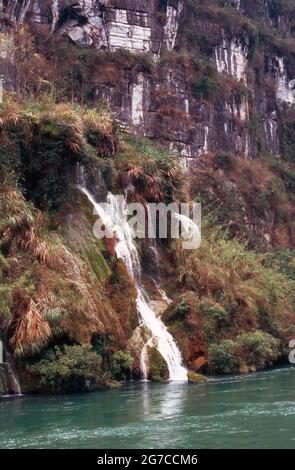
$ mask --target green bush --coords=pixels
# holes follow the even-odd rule
[[[213,164],[215,169],[222,169],[226,171],[229,171],[233,169],[235,162],[235,156],[230,153],[226,152],[218,151],[214,157],[214,159]]]
[[[163,202],[168,203],[179,200],[184,200],[185,178],[180,166],[178,157],[163,147],[159,145],[152,144],[149,140],[136,138],[128,135],[122,144],[120,153],[117,156],[114,163],[117,171],[120,184],[124,186],[131,184],[135,187],[136,191],[149,202]]]
[[[175,316],[179,319],[183,319],[188,312],[189,311],[189,307],[186,302],[187,301],[183,300],[175,307]]]
[[[280,341],[276,339],[269,334],[262,331],[257,330],[244,335],[237,338],[238,355],[244,358],[244,362],[249,366],[254,365],[257,369],[262,369],[278,359],[280,355],[279,348],[280,350]]]
[[[116,148],[116,132],[112,116],[102,108],[90,108],[62,103],[57,104],[44,96],[37,105],[33,102],[22,103],[20,108],[9,96],[5,96],[4,104],[1,110],[0,122],[2,122],[0,149],[0,164],[5,166],[9,172],[17,172],[27,198],[34,202],[41,209],[58,209],[62,204],[71,199],[72,192],[71,185],[76,179],[76,171],[78,163],[84,167],[87,177],[95,180],[97,173],[97,168],[103,161],[103,157],[113,156]],[[3,117],[12,115],[12,123]]]
[[[33,364],[27,365],[27,371],[39,379],[39,391],[50,393],[83,392],[96,390],[102,388],[106,385],[106,378],[101,368],[101,358],[87,345],[76,345],[72,346],[55,347],[47,351],[41,360]]]
[[[220,374],[231,374],[237,372],[239,368],[239,364],[238,359],[236,356],[236,343],[231,340],[225,340],[218,344],[212,344],[209,348],[208,355],[208,359],[209,365],[213,372]]]
[[[225,321],[229,319],[229,315],[227,311],[224,307],[217,303],[210,300],[203,300],[200,304],[199,306],[202,313],[219,322]]]
[[[209,366],[213,372],[224,374],[231,374],[239,371],[240,368],[244,366],[253,366],[257,369],[262,369],[270,365],[280,357],[280,341],[276,339],[268,333],[258,330],[256,330],[239,336],[234,340],[225,340],[218,344],[212,344],[209,348],[208,356]]]
[[[175,320],[184,320],[184,319],[186,315],[189,311],[189,307],[184,299],[183,299],[173,308],[172,309],[170,320],[173,318]]]
[[[111,359],[111,370],[113,377],[117,379],[118,380],[126,380],[130,379],[131,371],[133,363],[133,360],[128,351],[118,351],[114,353],[113,352]]]
[[[290,161],[295,162],[295,148],[294,144],[295,140],[294,123],[294,119],[293,119],[288,122],[285,122],[280,125],[278,132],[284,157]]]
[[[203,336],[206,343],[210,343],[216,341],[216,325],[214,321],[215,320],[209,319],[205,321],[204,320],[203,329]]]
[[[214,99],[217,95],[218,96],[221,90],[220,84],[217,81],[217,80],[208,76],[200,76],[193,85],[192,88],[193,97],[197,99],[206,100]]]
[[[265,265],[266,267],[277,271],[286,276],[290,279],[294,281],[295,279],[295,251],[290,249],[282,249],[278,248],[266,254]]]

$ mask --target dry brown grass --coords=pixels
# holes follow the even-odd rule
[[[295,239],[294,221],[295,215],[293,192],[288,191],[281,177],[266,160],[257,160],[250,161],[240,157],[231,156],[229,160],[216,159],[216,156],[212,154],[201,160],[201,165],[195,172],[191,186],[193,197],[198,199],[202,204],[204,212],[210,210],[216,214],[217,223],[228,229],[233,237],[248,239],[251,247],[262,249],[269,248],[269,244],[276,246],[293,247]],[[264,237],[268,234],[269,241]]]
[[[127,175],[128,179],[135,187],[138,193],[142,196],[147,200],[151,200],[156,202],[163,201],[163,193],[162,189],[161,180],[157,175],[151,175],[146,172],[142,167],[134,166],[127,171]]]
[[[36,227],[32,226],[29,230],[25,231],[22,235],[17,238],[17,242],[22,250],[31,252],[34,258],[43,263],[47,264],[48,266],[52,266],[54,261],[54,255],[51,248],[46,241],[40,239],[36,233]]]
[[[13,349],[16,356],[22,356],[35,354],[37,352],[47,345],[52,336],[52,331],[48,323],[44,319],[40,313],[36,304],[32,299],[26,296],[23,297],[18,295],[16,300],[17,304],[17,312],[16,312],[11,326],[14,332],[13,336],[10,339],[10,345]]]
[[[4,95],[4,101],[2,105],[0,105],[0,127],[5,127],[9,129],[10,129],[17,125],[18,122],[20,118],[20,108],[18,104],[8,95]]]

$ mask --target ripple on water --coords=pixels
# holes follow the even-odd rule
[[[294,367],[259,374],[249,377],[238,377],[213,381],[200,385],[133,383],[118,391],[108,391],[91,394],[59,397],[24,397],[13,400],[0,400],[0,448],[7,448],[178,448],[295,448],[293,433],[294,429],[295,402],[293,396],[295,381]]]

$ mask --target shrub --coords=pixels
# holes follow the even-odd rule
[[[209,366],[212,370],[214,372],[221,374],[231,374],[237,372],[239,368],[239,364],[238,360],[236,356],[236,345],[234,341],[230,340],[225,340],[218,344],[213,344],[209,347],[208,356]]]
[[[174,304],[169,307],[165,312],[163,316],[164,321],[167,322],[178,321],[182,321],[184,320],[186,315],[189,311],[190,309],[188,305],[187,304],[185,299],[182,299],[180,302],[175,305]]]
[[[39,378],[39,387],[40,391],[52,393],[81,392],[95,390],[104,386],[106,378],[101,369],[101,358],[87,345],[76,345],[72,346],[55,347],[46,352],[40,361],[34,363],[26,366],[28,372]]]
[[[225,308],[221,305],[213,301],[208,300],[204,300],[200,302],[199,307],[202,313],[219,322],[221,322],[225,321],[229,319],[229,314]]]
[[[196,170],[192,186],[197,201],[202,203],[203,215],[215,216],[212,225],[219,224],[226,229],[231,237],[247,240],[249,248],[262,249],[269,249],[269,245],[291,247],[295,236],[295,227],[293,223],[295,214],[294,207],[294,171],[293,164],[277,160],[274,165],[274,159],[248,160],[237,156],[233,157],[229,152],[217,152],[216,155],[209,155],[201,159],[202,165]],[[266,238],[265,234],[271,234],[270,239]]]
[[[280,341],[269,334],[262,331],[256,330],[256,331],[248,333],[237,338],[237,353],[239,357],[241,363],[241,359],[245,364],[250,366],[254,364],[256,368],[262,369],[278,359],[280,355]]]
[[[215,154],[213,164],[215,169],[222,169],[226,171],[230,171],[233,169],[235,162],[235,156],[227,152],[224,152],[220,151]]]
[[[111,357],[111,372],[115,379],[120,380],[125,380],[130,379],[131,371],[133,363],[133,360],[128,351],[118,351],[114,353],[113,353]]]
[[[193,85],[192,89],[193,97],[197,99],[204,100],[209,100],[216,97],[220,93],[221,89],[219,83],[213,78],[206,76],[202,76],[204,77],[199,77]]]
[[[278,132],[280,139],[282,151],[285,158],[290,161],[295,162],[295,152],[294,148],[295,136],[294,125],[295,119],[293,115],[292,114],[292,118],[286,119],[285,118],[285,122],[282,122],[279,127]]]
[[[271,162],[271,168],[279,175],[283,182],[285,186],[287,193],[291,193],[294,194],[295,192],[295,171],[294,167],[287,162],[284,161],[280,159],[273,159]]]
[[[42,209],[59,209],[60,205],[70,200],[72,194],[71,183],[76,181],[77,164],[82,165],[89,179],[94,178],[97,173],[97,168],[103,161],[101,157],[112,157],[115,152],[117,138],[113,118],[104,108],[97,108],[91,109],[63,103],[56,104],[52,99],[45,97],[37,104],[30,102],[23,103],[21,109],[10,97],[5,95],[4,104],[0,111],[0,123],[3,127],[0,148],[0,163],[8,167],[8,171],[17,171],[19,177],[26,192],[26,196]]]
[[[12,294],[12,290],[10,286],[4,285],[0,285],[0,322],[1,324],[1,320],[10,320],[11,318],[11,308],[13,304]]]
[[[132,136],[125,139],[120,152],[115,159],[115,165],[119,175],[118,180],[120,187],[127,187],[129,184],[134,186],[136,192],[142,196],[149,202],[158,202],[163,201],[167,203],[178,200],[184,200],[185,182],[184,175],[179,165],[179,160],[177,155],[171,153],[164,148],[158,145],[154,145],[146,139],[136,139]]]
[[[187,252],[183,257],[174,245],[175,266],[178,271],[178,281],[174,289],[182,291],[181,296],[188,292],[193,292],[195,297],[195,308],[190,310],[189,315],[185,315],[185,320],[177,320],[177,340],[182,346],[187,363],[193,366],[194,362],[200,355],[207,356],[208,350],[214,344],[211,350],[211,367],[213,371],[220,373],[229,373],[239,369],[237,361],[239,354],[236,350],[238,343],[234,348],[232,343],[221,343],[236,338],[243,332],[260,330],[282,340],[278,347],[282,352],[283,344],[287,343],[294,320],[294,283],[289,277],[280,273],[278,269],[270,268],[265,266],[265,256],[248,249],[247,245],[236,240],[232,240],[218,227],[207,227],[204,219],[202,244],[198,250]],[[172,305],[168,308],[163,317],[169,324],[177,319],[172,315],[176,307]],[[243,348],[240,348],[240,357],[244,357]],[[291,257],[289,270],[293,267]],[[216,358],[220,351],[221,358]],[[257,367],[261,366],[257,359]]]
[[[295,279],[295,251],[290,249],[280,249],[278,248],[266,254],[265,266],[269,268],[277,271],[285,275],[290,279],[294,281]]]
[[[254,366],[258,369],[262,369],[270,365],[280,357],[280,341],[269,334],[260,330],[256,330],[239,336],[234,340],[225,340],[218,344],[212,344],[209,348],[208,356],[209,366],[214,372],[218,373],[229,374],[237,372],[242,366]]]
[[[208,344],[213,342],[216,341],[216,326],[215,322],[211,319],[207,319],[209,320],[204,321],[203,326],[203,335],[204,339]]]

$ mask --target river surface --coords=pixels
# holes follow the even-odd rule
[[[214,448],[295,448],[295,367],[287,367],[243,377],[220,378],[201,385],[194,385],[174,383],[156,384],[145,382],[126,384],[123,389],[89,394],[44,397],[30,396],[0,398],[0,448],[86,448],[107,449],[118,448],[122,449],[139,448],[181,448],[185,449]]]

